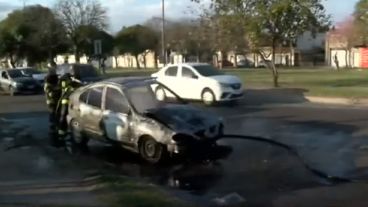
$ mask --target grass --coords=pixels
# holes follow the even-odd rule
[[[368,70],[343,70],[337,71],[329,69],[280,69],[280,75],[279,82],[281,88],[298,88],[307,90],[306,95],[332,97],[357,98],[368,98]],[[244,83],[246,87],[272,87],[272,75],[270,71],[266,69],[227,69],[226,73],[238,76]],[[127,76],[146,76],[158,70],[117,69],[119,70],[112,69],[108,71],[108,77]]]
[[[150,185],[145,183],[138,182],[121,176],[104,176],[102,180],[105,184],[109,192],[114,192],[106,194],[100,199],[105,203],[112,207],[119,207],[123,206],[130,207],[170,207],[174,206],[181,207],[185,207],[189,205],[183,203],[181,200],[177,199],[160,188],[154,185]]]

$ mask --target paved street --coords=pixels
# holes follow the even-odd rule
[[[350,206],[361,206],[368,201],[365,195],[368,185],[362,182],[368,178],[368,129],[367,125],[368,117],[368,109],[363,109],[352,107],[339,107],[318,105],[306,102],[301,96],[290,99],[286,99],[280,94],[270,91],[255,90],[247,92],[245,101],[237,106],[219,106],[205,109],[221,115],[226,119],[226,133],[260,136],[275,140],[295,148],[306,164],[328,175],[352,179],[355,183],[334,184],[329,180],[319,176],[308,170],[298,158],[284,149],[264,143],[242,140],[221,140],[220,144],[232,147],[232,153],[223,159],[212,163],[202,164],[183,164],[166,167],[153,167],[142,164],[136,156],[105,146],[93,145],[90,156],[102,163],[108,163],[118,166],[122,174],[134,177],[142,177],[162,185],[180,189],[193,195],[198,201],[209,200],[235,192],[244,197],[250,206],[344,206],[348,201]],[[17,126],[27,126],[29,132],[35,140],[46,145],[47,125],[47,116],[42,96],[22,96],[16,97],[0,96],[0,117],[13,123]],[[1,166],[6,166],[10,168],[1,172],[0,182],[15,180],[20,176],[11,174],[14,163],[0,157]],[[63,160],[70,157],[65,154]],[[59,171],[56,176],[63,176]],[[9,150],[3,154],[12,152]]]

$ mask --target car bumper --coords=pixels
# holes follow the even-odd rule
[[[42,87],[40,86],[34,86],[30,87],[26,86],[21,86],[23,87],[17,87],[15,88],[15,92],[18,93],[27,94],[38,93],[42,91]]]
[[[242,90],[236,90],[238,91],[233,90],[235,91],[222,91],[219,95],[217,99],[220,102],[236,100],[243,99],[244,95],[244,91]]]

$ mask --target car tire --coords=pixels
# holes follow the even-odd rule
[[[82,133],[81,126],[79,122],[75,120],[72,120],[70,124],[71,134],[70,133],[71,140],[71,144],[75,145],[73,146],[81,150],[83,151],[81,152],[88,152],[88,145],[89,139]]]
[[[10,86],[9,89],[9,95],[11,96],[15,96],[16,95],[15,90],[13,86]]]
[[[141,157],[146,161],[151,164],[156,164],[160,162],[164,159],[165,150],[164,145],[161,144],[157,142],[151,137],[144,137],[140,140],[139,147],[139,152]]]
[[[162,101],[166,101],[167,97],[166,98],[166,93],[163,87],[158,86],[155,91],[155,95],[157,99],[157,100]]]
[[[212,90],[208,89],[204,89],[206,90],[203,90],[201,97],[203,103],[207,106],[211,106],[215,104],[216,103],[216,99],[215,95]]]

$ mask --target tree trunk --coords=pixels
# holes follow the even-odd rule
[[[114,56],[116,67],[117,69],[119,67],[118,58],[118,56]]]
[[[10,64],[12,68],[16,68],[15,62],[16,62],[13,57],[13,55],[10,55],[9,60],[10,58]]]
[[[158,69],[158,59],[157,52],[154,52],[154,65],[155,69]]]
[[[348,64],[348,49],[345,49],[345,67],[348,68],[349,67]]]
[[[147,60],[146,59],[147,53],[144,53],[143,56],[143,61],[144,67],[146,70],[147,66]]]
[[[137,63],[137,69],[140,69],[140,64],[138,59],[138,55],[135,55],[136,65]]]
[[[275,65],[275,60],[276,50],[275,52],[276,46],[276,41],[277,40],[273,39],[272,44],[272,57],[271,68],[273,76],[273,79],[274,87],[279,87],[278,80],[278,75],[279,77],[278,71]],[[262,58],[264,58],[263,55]]]
[[[234,68],[237,68],[238,67],[237,60],[237,53],[235,53],[234,58]]]

